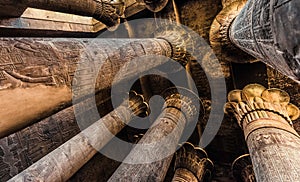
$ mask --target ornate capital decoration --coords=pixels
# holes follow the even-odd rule
[[[227,2],[226,6],[224,6],[220,13],[217,15],[213,22],[211,26],[210,33],[210,43],[213,49],[217,56],[227,61],[238,62],[252,62],[257,61],[253,57],[237,48],[231,41],[229,37],[229,33],[230,27],[232,23],[236,17],[240,12],[246,4],[247,0],[241,0],[239,1]]]
[[[298,136],[296,132],[292,127],[292,121],[298,118],[300,114],[299,109],[294,105],[290,103],[290,97],[288,93],[282,90],[275,88],[266,89],[264,86],[257,84],[249,84],[241,90],[235,90],[231,91],[228,95],[228,101],[225,106],[225,112],[234,113],[240,127],[244,130],[246,138],[253,131],[258,128],[269,127],[273,127],[282,129],[290,132]]]
[[[203,149],[199,147],[196,147],[192,144],[187,142],[182,145],[182,147],[176,152],[175,161],[175,170],[178,169],[186,169],[194,174],[194,175],[198,180],[199,181],[204,181],[204,179],[210,179],[214,166],[213,162],[208,158],[207,154]]]
[[[149,106],[145,100],[143,96],[144,95],[138,94],[134,91],[130,91],[129,96],[129,108],[134,112],[132,113],[136,116],[140,116],[143,117],[148,116],[149,112]]]
[[[251,159],[249,154],[245,154],[234,160],[234,161],[232,164],[232,169],[233,175],[236,179],[239,182],[256,182],[255,174],[254,173],[252,164]]]
[[[94,0],[96,3],[96,9],[94,13],[93,18],[94,18],[100,21],[109,27],[109,30],[115,30],[120,23],[120,17],[124,14],[125,8],[125,4],[124,0]]]
[[[162,94],[163,98],[165,99],[165,103],[163,107],[163,109],[168,108],[175,108],[183,112],[188,122],[189,122],[196,118],[199,114],[203,113],[203,110],[200,98],[195,94],[191,91],[184,88],[178,87],[173,87],[166,89]],[[197,107],[195,107],[199,105],[200,105],[199,112]]]
[[[195,40],[193,40],[191,32],[187,32],[189,31],[183,28],[185,27],[166,25],[166,27],[161,26],[155,33],[155,37],[157,38],[166,40],[170,45],[172,49],[171,58],[175,61],[180,63],[181,65],[186,66],[188,62],[191,58],[192,57],[191,52],[192,51],[197,47],[199,46],[195,45]]]

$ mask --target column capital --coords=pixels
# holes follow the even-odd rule
[[[175,108],[183,112],[188,122],[192,121],[200,114],[204,112],[204,109],[202,103],[200,99],[196,94],[189,90],[185,88],[181,87],[172,87],[163,91],[162,95],[165,100],[165,105],[164,103],[163,109],[168,108]]]
[[[213,163],[208,157],[206,151],[199,147],[195,147],[192,143],[187,142],[182,145],[182,147],[176,152],[175,161],[175,170],[181,168],[186,169],[194,174],[198,181],[203,181],[203,179],[211,178],[211,174],[214,168],[214,164]]]
[[[236,62],[252,62],[256,61],[256,59],[238,48],[232,43],[229,37],[229,32],[231,24],[241,11],[245,5],[247,1],[248,0],[241,0],[239,1],[230,1],[226,3],[226,6],[223,6],[223,8],[215,18],[211,26],[210,33],[210,43],[213,49],[217,56],[221,57],[227,61]]]
[[[198,36],[193,34],[195,33],[193,32],[192,32],[185,28],[185,27],[173,24],[166,24],[165,26],[161,26],[155,33],[155,37],[159,39],[163,39],[169,43],[172,49],[172,53],[170,58],[184,66],[186,66],[188,62],[191,59],[194,49],[195,51],[195,47],[198,47],[202,45],[195,45],[200,43],[192,37]]]
[[[114,30],[117,28],[120,23],[120,17],[124,14],[125,8],[125,4],[124,0],[111,0],[113,1],[107,0],[94,0],[96,3],[96,9],[92,17],[104,23],[109,29]]]
[[[290,132],[298,136],[297,132],[292,128],[292,121],[298,118],[300,114],[299,109],[294,105],[290,103],[290,97],[288,93],[282,90],[275,88],[266,89],[264,86],[257,84],[249,84],[241,90],[234,90],[228,93],[228,102],[224,105],[225,113],[233,113],[237,119],[238,123],[245,133],[245,137],[247,137],[249,133],[258,128],[268,127],[279,128]]]
[[[242,182],[255,182],[256,180],[254,173],[252,164],[251,159],[249,154],[244,154],[235,159],[233,163],[232,164],[232,169],[233,175],[236,179],[237,181]]]
[[[139,94],[138,94],[134,91],[130,91],[129,94],[129,103],[128,101],[129,107],[133,112],[132,114],[134,114],[136,116],[142,116],[140,117],[148,116],[149,112],[149,106],[147,102],[145,100],[143,95]]]

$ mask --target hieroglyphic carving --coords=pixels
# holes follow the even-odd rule
[[[249,150],[253,163],[254,170],[258,181],[296,181],[300,181],[300,170],[299,166],[300,160],[299,152],[300,144],[300,138],[288,132],[284,131],[274,128],[263,128],[257,130],[250,134],[248,138],[247,143]]]
[[[53,181],[66,181],[88,161],[118,133],[135,116],[148,111],[148,104],[145,103],[142,96],[135,93],[130,96],[129,100],[123,102],[120,106],[91,125],[69,140],[35,163],[23,171],[12,178],[11,181],[29,181],[27,180],[37,181],[41,179]]]
[[[70,86],[72,81],[68,76],[63,74],[64,68],[64,64],[67,64],[68,68],[72,70],[73,73],[67,72],[72,75],[78,66],[71,63],[77,63],[80,58],[80,50],[84,49],[84,45],[78,46],[82,43],[74,41],[70,41],[66,42],[66,40],[59,42],[53,42],[54,45],[60,43],[65,45],[65,47],[57,47],[53,46],[46,40],[36,40],[36,41],[28,39],[3,39],[0,43],[1,49],[0,56],[0,70],[3,76],[4,75],[8,74],[5,80],[7,80],[7,77],[12,77],[17,80],[21,80],[22,82],[35,83],[31,80],[46,77],[50,79],[44,80],[42,79],[39,83],[49,85],[53,84],[57,86],[62,85],[66,85]],[[5,84],[7,82],[1,82],[1,85]]]
[[[300,2],[296,0],[276,1],[260,0],[249,0],[241,12],[233,22],[229,34],[231,41],[240,48],[246,52],[252,55],[286,75],[299,82],[300,78],[299,45],[299,32],[295,30],[299,28],[300,24],[297,18],[299,15]]]
[[[255,175],[258,181],[266,181],[270,182],[279,181],[300,181],[300,169],[299,165],[300,153],[298,152],[300,148],[300,137],[292,126],[292,121],[298,118],[300,114],[299,109],[294,105],[290,103],[290,97],[285,91],[275,88],[267,89],[261,85],[255,84],[246,85],[243,90],[237,90],[231,91],[228,95],[228,99],[230,102],[226,104],[226,111],[233,112],[239,124],[243,130],[253,164]]]
[[[122,163],[109,180],[110,181],[116,181],[120,180],[129,181],[163,181],[172,160],[172,157],[175,151],[183,131],[187,123],[192,122],[198,115],[200,111],[196,108],[199,98],[187,90],[181,90],[184,94],[179,94],[176,88],[174,87],[168,89],[162,94],[165,99],[165,103],[161,113],[152,126],[138,143],[131,151],[125,160],[129,162]]]
[[[69,107],[45,119],[26,128],[8,136],[0,139],[0,159],[0,166],[4,166],[0,168],[0,181],[5,180],[5,181],[16,175],[47,154],[52,151],[71,138],[80,132],[80,129],[77,124],[74,113],[74,107],[84,107],[86,111],[76,114],[76,118],[80,117],[84,117],[84,121],[87,123],[92,123],[99,119],[90,113],[94,106],[91,98],[78,103],[76,106]],[[108,90],[96,96],[97,105],[100,109],[100,115],[104,115],[111,109],[109,101],[110,91]]]
[[[166,40],[160,39],[133,40],[129,39],[118,40],[104,39],[37,39],[15,38],[2,38],[0,42],[3,57],[1,67],[0,92],[7,92],[11,93],[16,89],[31,88],[33,90],[40,86],[41,91],[34,91],[43,98],[38,99],[37,103],[30,98],[32,107],[43,101],[45,109],[42,107],[36,108],[40,111],[30,110],[22,110],[22,106],[19,107],[18,118],[13,115],[6,116],[5,107],[0,114],[5,114],[1,117],[6,120],[7,127],[0,127],[2,131],[0,135],[4,136],[23,127],[27,124],[52,114],[58,108],[65,107],[71,103],[71,99],[70,95],[72,83],[74,81],[80,82],[77,87],[73,88],[73,94],[77,96],[82,96],[105,89],[110,88],[114,77],[122,66],[127,62],[138,56],[145,55],[164,55],[171,58],[171,46]],[[56,98],[47,99],[50,95],[45,93],[49,88],[58,89],[64,89],[64,92],[57,91],[57,94],[64,94]],[[129,79],[136,74],[136,70],[142,69],[137,65],[133,68],[129,68],[130,72],[126,72],[123,78]],[[158,61],[156,65],[150,63],[142,68],[144,69],[150,69],[162,63]],[[20,101],[14,99],[23,99],[13,97],[9,102],[13,108],[13,104]],[[46,104],[50,101],[55,102],[53,107]],[[75,70],[77,70],[77,80],[73,79]],[[97,74],[97,70],[100,65],[103,66]],[[5,100],[6,94],[2,94],[3,98],[0,100]],[[27,117],[21,112],[27,112]],[[28,89],[23,92],[30,92]],[[19,59],[11,59],[16,57]],[[96,82],[94,78],[97,78]]]

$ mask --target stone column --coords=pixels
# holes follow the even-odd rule
[[[233,112],[239,124],[243,130],[245,138],[249,151],[253,165],[255,175],[258,181],[267,182],[292,181],[300,181],[300,138],[297,132],[293,128],[291,120],[297,119],[299,116],[299,109],[293,104],[289,103],[290,99],[289,95],[284,91],[275,88],[267,89],[260,85],[256,84],[251,84],[246,86],[243,90],[237,90],[231,91],[228,95],[229,102],[226,104],[226,108]]]
[[[80,129],[76,120],[81,117],[87,127],[88,126],[99,119],[99,115],[103,116],[111,111],[112,107],[110,101],[110,89],[105,92],[96,95],[96,105],[94,105],[93,99],[89,98],[72,106],[62,110],[36,123],[6,137],[0,139],[0,167],[0,179],[6,181],[21,172],[40,159],[79,133],[82,128]],[[79,113],[77,112],[75,117],[75,108],[85,108]],[[99,114],[97,109],[97,108],[99,108]]]
[[[299,30],[300,26],[299,15],[300,1],[296,0],[282,1],[258,0],[243,0],[239,1],[229,1],[220,13],[216,17],[211,27],[210,36],[210,42],[216,53],[226,60],[241,63],[255,61],[254,59],[245,54],[246,53],[251,55],[270,66],[300,83],[300,63],[299,59],[300,53],[299,45],[300,41],[300,35]]]
[[[258,0],[249,0],[242,10],[232,23],[229,34],[230,40],[241,49],[259,59],[270,66],[300,83],[300,63],[299,58],[300,54],[300,50],[299,46],[300,42],[300,32],[299,34],[300,23],[299,18],[300,14],[299,10],[300,6],[300,1],[296,0],[282,1]]]
[[[167,40],[161,39],[119,39],[115,40],[109,39],[37,39],[15,38],[2,38],[0,41],[0,96],[1,104],[5,106],[0,108],[0,137],[6,136],[30,124],[48,116],[72,104],[72,96],[77,98],[92,94],[111,87],[115,76],[124,65],[130,63],[130,70],[120,80],[116,80],[116,84],[126,79],[130,79],[138,72],[156,67],[163,63],[159,59],[154,62],[150,61],[148,65],[144,63],[140,67],[137,57],[148,55],[160,55],[168,57],[172,57],[172,48]]]
[[[213,163],[208,157],[206,152],[202,149],[198,147],[196,147],[190,143],[186,143],[176,152],[175,163],[175,173],[172,182],[206,182],[211,181],[212,172],[214,167]]]
[[[199,98],[188,90],[180,89],[179,94],[176,88],[170,88],[165,91],[163,95],[165,99],[165,103],[161,114],[139,142],[137,146],[133,148],[133,149],[109,180],[110,181],[128,181],[132,182],[143,181],[163,181],[172,160],[172,157],[175,151],[183,131],[187,123],[196,121],[199,113],[197,106],[199,106]]]
[[[99,151],[104,146],[120,131],[125,127],[134,115],[138,115],[148,110],[148,105],[143,100],[143,96],[134,94],[129,101],[123,103],[117,108],[81,132],[47,155],[11,179],[10,181],[66,181]]]
[[[20,0],[15,4],[21,4],[29,7],[48,10],[66,13],[92,17],[110,27],[119,25],[120,21],[120,16],[124,14],[125,6],[124,1],[120,0],[108,1],[110,0],[65,0],[59,1],[37,0]]]
[[[242,155],[236,159],[235,160],[232,165],[232,169],[233,175],[238,182],[256,182],[255,174],[254,173],[252,164],[251,159],[249,154],[246,154]]]

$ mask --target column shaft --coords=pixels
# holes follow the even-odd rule
[[[138,144],[143,144],[145,145],[136,146],[130,153],[126,158],[125,161],[140,161],[138,162],[147,161],[154,161],[154,162],[142,164],[134,164],[122,163],[109,180],[110,182],[117,181],[126,181],[130,182],[145,181],[163,181],[164,179],[170,164],[177,145],[186,123],[187,122],[183,113],[175,108],[166,108],[139,142]],[[163,156],[166,156],[161,159],[159,159]]]
[[[124,2],[120,1],[115,1],[113,2],[105,0],[67,0],[57,1],[51,0],[53,1],[45,0],[20,0],[15,2],[14,6],[21,5],[41,9],[66,13],[92,17],[103,23],[109,27],[111,27],[119,24],[119,17],[123,14],[124,8]]]
[[[124,102],[124,103],[113,111],[102,118],[81,132],[47,155],[32,165],[28,168],[11,179],[10,181],[41,181],[66,181],[88,161],[120,131],[131,119],[133,115],[132,111],[128,107],[128,102]],[[137,95],[134,101],[139,105],[138,107],[134,106],[136,110],[135,112],[138,113],[147,107],[142,101],[144,100],[138,98],[140,96]]]
[[[265,89],[263,86],[256,84],[251,84],[246,86],[243,90],[237,90],[231,91],[228,95],[229,104],[230,104],[241,127],[242,127],[252,161],[256,179],[261,182],[300,181],[300,152],[300,137],[297,132],[293,129],[291,120],[297,119],[300,113],[298,108],[294,104],[289,103],[290,99],[289,95],[285,91],[273,88],[269,89]]]
[[[181,95],[177,92],[177,88],[171,88],[164,91],[165,100],[165,104],[162,112],[150,128],[139,142],[133,149],[125,159],[109,180],[110,181],[128,181],[132,182],[143,181],[163,181],[170,165],[172,158],[184,129],[187,123],[193,121],[198,114],[197,110],[198,110],[196,102],[199,102],[199,98],[193,95],[189,96]]]
[[[3,38],[0,42],[0,53],[2,57],[0,61],[0,99],[5,107],[1,107],[0,110],[0,137],[5,136],[31,123],[48,116],[62,109],[71,104],[72,98],[72,94],[77,98],[84,95],[94,94],[92,90],[97,92],[111,87],[114,78],[122,66],[131,61],[139,61],[133,58],[145,55],[163,55],[169,57],[171,56],[171,49],[170,45],[167,41],[160,39],[120,39],[116,40],[108,39],[35,39],[13,38]],[[134,64],[128,73],[120,80],[116,80],[117,83],[125,79],[129,79],[138,72],[158,66],[163,63],[158,60],[155,64],[151,63],[142,67],[138,64]],[[76,79],[74,80],[74,75],[75,73]]]
[[[6,181],[21,172],[40,159],[80,132],[76,118],[80,117],[84,118],[85,124],[89,125],[98,120],[99,116],[103,116],[109,112],[111,108],[109,106],[110,96],[110,92],[107,91],[96,96],[96,106],[93,104],[93,100],[90,98],[83,101],[71,107],[69,107],[38,122],[6,137],[0,139],[0,162],[0,166],[4,166],[0,170],[0,179]],[[75,108],[84,108],[83,112],[75,114]],[[101,108],[100,113],[94,114],[95,110],[98,111],[96,107]],[[107,110],[103,110],[103,108],[108,108]]]
[[[300,83],[300,64],[299,60],[300,52],[299,46],[300,42],[300,32],[299,34],[300,23],[299,18],[300,14],[299,10],[300,6],[300,1],[296,0],[284,1],[256,0],[249,0],[245,6],[232,23],[229,33],[230,40],[241,49],[257,58],[296,81]]]
[[[254,169],[255,174],[258,181],[267,182],[292,181],[300,181],[300,155],[299,151],[300,147],[300,137],[292,133],[288,132],[283,129],[277,128],[267,128],[261,127],[249,134],[246,141],[248,146],[252,161]]]

